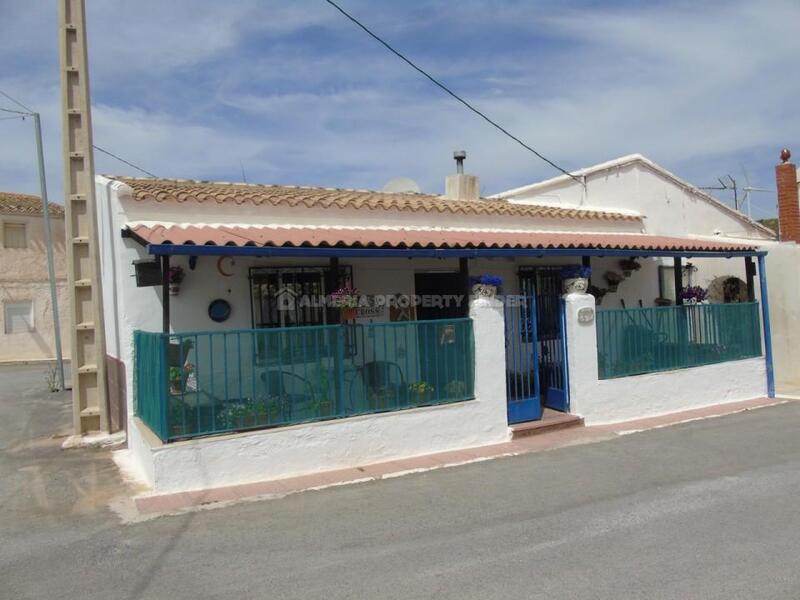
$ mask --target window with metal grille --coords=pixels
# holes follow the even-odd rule
[[[254,328],[265,328],[320,325],[338,322],[338,311],[327,308],[324,300],[327,295],[346,285],[352,286],[352,266],[341,266],[335,278],[330,267],[255,267],[250,269],[250,276],[252,296],[252,320]]]
[[[335,274],[330,267],[255,267],[250,269],[253,328],[275,328],[335,324],[339,322],[339,310],[326,305],[325,296],[346,285],[352,287],[352,266],[342,266]],[[290,344],[288,339],[274,338],[272,347],[268,347],[266,337],[258,338],[257,361],[264,362],[270,356],[280,356],[282,361],[286,363],[299,359],[306,349],[326,344],[329,339],[322,329],[308,333],[303,344]],[[356,352],[355,329],[349,326],[345,332],[345,353],[350,357]]]
[[[23,223],[7,223],[9,222],[3,224],[3,247],[9,249],[22,249],[27,248],[27,244],[26,225]]]

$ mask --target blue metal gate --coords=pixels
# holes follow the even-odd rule
[[[542,415],[539,370],[539,360],[537,335],[536,300],[534,296],[505,296],[506,383],[507,393],[508,419],[509,424],[538,420]]]
[[[568,381],[564,314],[559,267],[520,268],[521,296],[506,296],[507,392],[509,423],[541,419],[542,406],[565,412],[569,410]]]

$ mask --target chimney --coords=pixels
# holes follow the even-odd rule
[[[445,196],[452,199],[461,200],[478,200],[480,195],[479,184],[479,179],[477,176],[464,174],[464,170],[463,163],[466,157],[466,152],[462,150],[454,152],[453,156],[457,164],[457,174],[447,176]]]
[[[783,149],[780,156],[782,163],[776,167],[776,176],[778,203],[780,241],[793,241],[800,244],[800,200],[798,196],[798,184],[797,169],[795,165],[789,161],[792,153],[787,149]]]

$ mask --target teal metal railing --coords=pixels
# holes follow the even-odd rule
[[[761,356],[761,329],[758,303],[708,304],[645,308],[597,310],[596,322],[599,377],[604,379],[699,366]]]
[[[341,325],[168,334],[135,331],[135,391],[137,416],[164,441],[236,431],[274,427],[468,400],[474,397],[474,345],[471,319],[377,323],[362,325]]]

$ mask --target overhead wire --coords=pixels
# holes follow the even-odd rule
[[[582,184],[582,180],[543,155],[528,144],[502,126],[455,92],[416,64],[371,30],[355,17],[346,11],[338,4],[332,0],[324,0],[380,44],[450,96],[505,135],[557,170]]]

